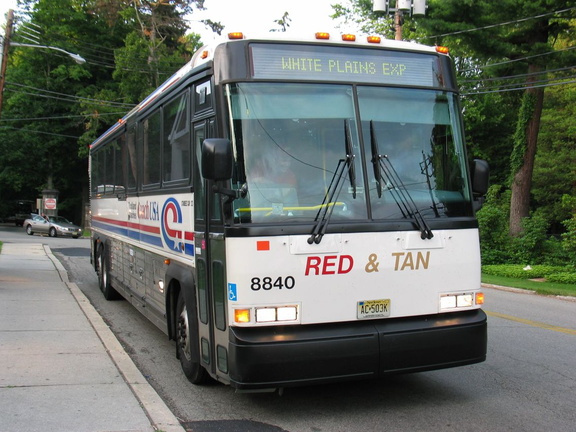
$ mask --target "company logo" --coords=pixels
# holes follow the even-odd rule
[[[164,243],[169,250],[180,252],[192,256],[194,255],[194,236],[193,232],[183,231],[182,228],[183,217],[181,207],[177,200],[173,198],[169,198],[164,204],[161,215],[161,230]]]

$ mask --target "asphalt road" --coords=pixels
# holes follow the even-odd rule
[[[142,372],[189,431],[204,432],[254,431],[259,432],[285,431],[294,432],[375,431],[576,431],[576,302],[560,299],[486,288],[486,310],[489,315],[489,335],[488,358],[484,363],[464,367],[388,378],[384,380],[289,389],[281,396],[269,394],[240,394],[228,387],[214,383],[203,386],[195,386],[187,382],[174,355],[175,345],[125,301],[106,302],[98,289],[96,276],[89,263],[89,242],[85,239],[53,239],[46,237],[29,237],[14,229],[0,226],[0,241],[39,242],[49,244],[55,254],[69,271],[69,276],[83,291],[108,323]]]

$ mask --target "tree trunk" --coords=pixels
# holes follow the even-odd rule
[[[512,172],[513,178],[511,188],[512,193],[510,211],[510,235],[516,236],[522,233],[522,219],[530,215],[530,196],[533,170],[537,146],[544,95],[544,88],[529,87],[526,91],[520,112],[515,140],[515,147],[512,154]],[[537,72],[542,69],[535,65],[529,65],[529,73]],[[535,79],[529,78],[528,84]]]

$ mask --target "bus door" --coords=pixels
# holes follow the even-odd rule
[[[227,292],[225,274],[225,260],[224,229],[220,209],[220,195],[211,191],[210,182],[201,177],[201,150],[204,139],[212,134],[213,126],[213,119],[194,124],[195,169],[194,182],[195,233],[196,286],[197,308],[199,330],[200,358],[201,365],[213,375],[226,382],[228,381],[228,361],[227,356],[228,338],[226,312]]]

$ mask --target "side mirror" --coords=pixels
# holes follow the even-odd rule
[[[475,211],[479,211],[484,202],[485,196],[489,187],[489,166],[486,161],[479,159],[474,159],[471,168],[472,191],[474,196],[473,206]]]
[[[202,172],[202,176],[207,179],[217,181],[223,181],[228,180],[232,177],[233,161],[232,149],[230,141],[226,139],[208,138],[203,141],[202,146],[202,161],[201,166]]]
[[[478,195],[483,196],[487,193],[489,186],[489,167],[488,163],[484,160],[478,159],[474,159],[472,164],[472,168],[471,172],[472,176],[472,189],[473,193]]]

